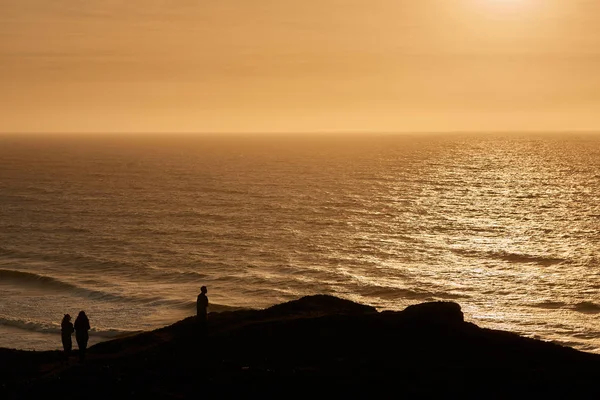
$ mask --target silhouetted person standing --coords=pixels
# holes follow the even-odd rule
[[[72,348],[72,334],[74,331],[74,327],[72,322],[71,324],[71,317],[69,314],[65,314],[62,320],[61,325],[61,336],[62,344],[64,349],[65,359],[68,361]]]
[[[208,301],[208,297],[206,296],[207,290],[206,286],[201,286],[201,292],[197,298],[197,320],[201,328],[204,329],[206,325],[207,317],[207,310],[209,302]]]
[[[89,320],[87,316],[84,311],[80,311],[75,321],[74,328],[76,332],[76,340],[78,345],[80,361],[82,362],[85,358],[85,354],[89,338],[88,332],[90,329],[90,325]]]

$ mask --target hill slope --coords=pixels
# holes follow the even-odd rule
[[[483,329],[464,321],[459,305],[451,302],[426,303],[409,307],[401,312],[377,312],[374,308],[329,296],[311,296],[263,310],[248,310],[210,314],[206,331],[202,332],[191,317],[162,329],[101,343],[90,348],[86,362],[80,365],[74,356],[67,365],[62,361],[60,352],[34,352],[0,349],[0,398],[33,398],[52,395],[67,395],[71,398],[108,398],[119,397],[182,398],[218,395],[258,394],[264,396],[290,396],[302,394],[323,397],[330,391],[336,395],[368,395],[372,397],[455,397],[488,398],[544,397],[557,398],[599,398],[600,356],[581,352],[554,344],[521,337],[513,333]]]

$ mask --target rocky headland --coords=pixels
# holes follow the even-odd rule
[[[164,328],[100,343],[90,348],[84,363],[79,363],[75,354],[67,363],[59,351],[35,352],[0,348],[0,398],[98,398],[183,398],[256,396],[288,398],[305,397],[432,398],[600,398],[600,355],[581,352],[555,344],[522,337],[514,333],[484,329],[465,321],[459,305],[451,302],[437,302],[415,305],[398,312],[378,312],[374,308],[329,296],[317,295],[259,310],[244,310],[210,314],[206,329],[202,330],[191,317]]]

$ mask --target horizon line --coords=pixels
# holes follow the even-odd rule
[[[440,131],[436,130],[428,131],[403,131],[371,131],[367,130],[355,131],[244,131],[198,131],[196,132],[188,131],[108,131],[104,132],[100,131],[34,131],[26,131],[0,132],[0,136],[27,135],[91,135],[95,136],[102,135],[203,135],[207,136],[226,135],[385,135],[440,134],[600,134],[600,129],[596,130],[567,129],[555,130],[542,130],[536,129],[528,130],[450,130]]]

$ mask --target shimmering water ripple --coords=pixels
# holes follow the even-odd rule
[[[235,138],[137,137],[50,138],[0,137],[0,317],[1,347],[54,348],[61,345],[56,333],[63,313],[85,309],[96,329],[96,341],[126,331],[154,328],[192,313],[199,285],[207,284],[214,311],[234,307],[263,307],[307,294],[330,293],[389,310],[428,300],[452,300],[460,303],[469,320],[482,326],[511,330],[529,336],[556,341],[588,351],[600,352],[600,136],[564,135],[420,135],[310,138],[288,137]]]

